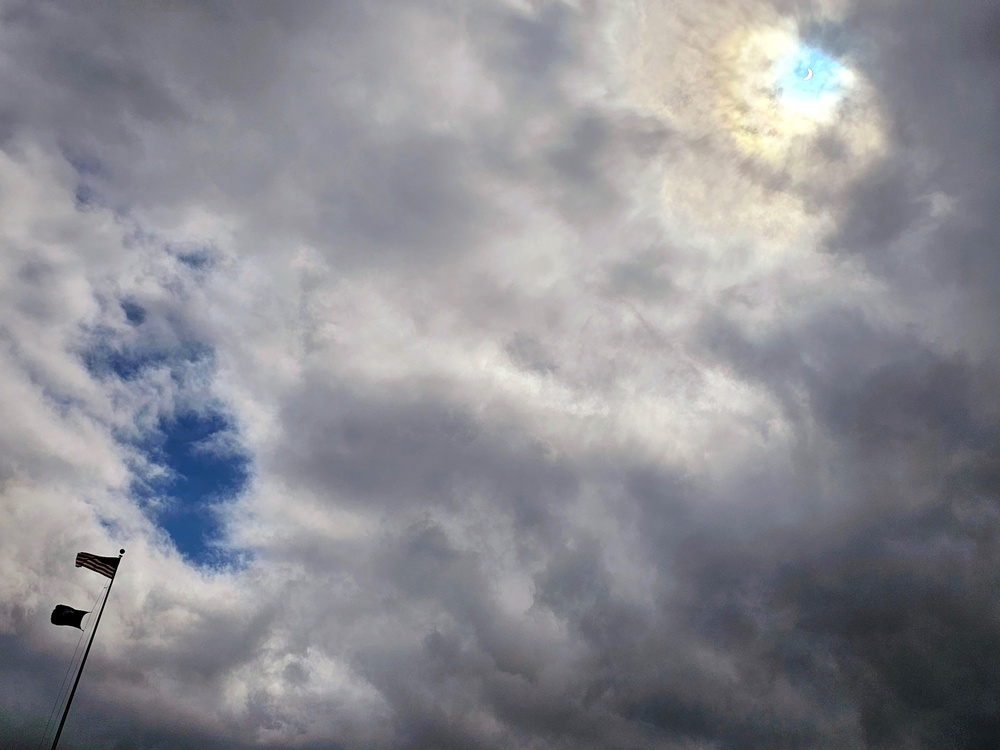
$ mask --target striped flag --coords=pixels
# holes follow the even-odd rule
[[[120,562],[120,558],[114,557],[103,557],[84,552],[80,552],[76,557],[76,567],[84,567],[99,573],[109,578],[114,578],[115,573]]]

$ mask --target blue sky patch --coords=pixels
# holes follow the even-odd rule
[[[844,68],[837,60],[816,47],[800,44],[793,52],[776,63],[775,73],[780,94],[802,101],[817,100],[838,93],[843,85]],[[811,69],[812,75],[809,81],[805,79]]]
[[[78,208],[87,208],[97,203],[98,198],[96,192],[91,184],[82,181],[76,186],[75,197],[75,202]]]
[[[187,412],[170,419],[161,419],[155,432],[137,446],[149,460],[166,470],[166,475],[146,482],[136,482],[132,492],[140,499],[158,501],[152,504],[158,524],[168,533],[179,551],[187,558],[198,564],[217,562],[224,557],[213,542],[219,538],[221,532],[216,506],[242,492],[249,478],[250,459],[235,442],[232,422],[219,410],[204,413]]]
[[[250,458],[239,442],[234,424],[209,391],[210,376],[214,368],[214,349],[203,343],[183,336],[183,325],[152,313],[132,299],[118,302],[131,329],[92,329],[92,344],[81,356],[90,374],[99,380],[118,380],[126,384],[135,383],[142,394],[142,382],[151,369],[166,368],[177,387],[172,402],[173,413],[166,413],[165,406],[152,401],[147,408],[157,410],[135,423],[146,423],[140,434],[129,428],[116,432],[117,440],[141,454],[142,460],[134,462],[130,493],[146,512],[170,537],[181,554],[196,564],[231,564],[236,561],[216,544],[222,535],[218,507],[243,491],[250,475]],[[148,409],[141,403],[130,409]]]
[[[180,245],[167,245],[167,251],[175,257],[177,261],[195,271],[203,271],[212,269],[216,264],[218,257],[218,253],[215,248],[194,244],[182,244]]]
[[[76,172],[78,177],[77,185],[75,191],[75,202],[78,209],[85,210],[102,204],[99,185],[107,180],[107,173],[103,165],[95,156],[71,155],[64,151],[64,156]]]
[[[211,360],[215,354],[211,348],[197,342],[185,342],[174,349],[166,350],[136,345],[113,344],[103,343],[95,345],[83,353],[82,358],[85,365],[90,374],[99,379],[111,376],[127,381],[134,380],[142,376],[144,372],[152,368],[167,366],[176,371],[179,365],[201,362]]]
[[[140,305],[131,301],[123,301],[120,304],[128,322],[133,325],[140,325],[146,320],[146,310]]]

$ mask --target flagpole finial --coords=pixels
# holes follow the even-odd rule
[[[125,549],[123,548],[121,549],[120,550],[120,556],[125,554]]]

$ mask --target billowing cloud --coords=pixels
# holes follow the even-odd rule
[[[0,741],[9,748],[38,746],[76,639],[46,621],[55,603],[90,609],[104,580],[71,564],[76,551],[127,551],[65,735],[66,747],[379,748],[986,748],[997,734],[995,589],[1000,397],[996,380],[996,257],[998,18],[989,5],[788,1],[356,3],[3,4],[0,136],[0,553]]]

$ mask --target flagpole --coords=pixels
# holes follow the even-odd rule
[[[76,677],[50,750],[56,750],[65,723],[87,659],[109,595],[118,570],[116,566],[100,609],[89,641],[85,651]],[[124,554],[126,550],[120,549],[119,561]]]

